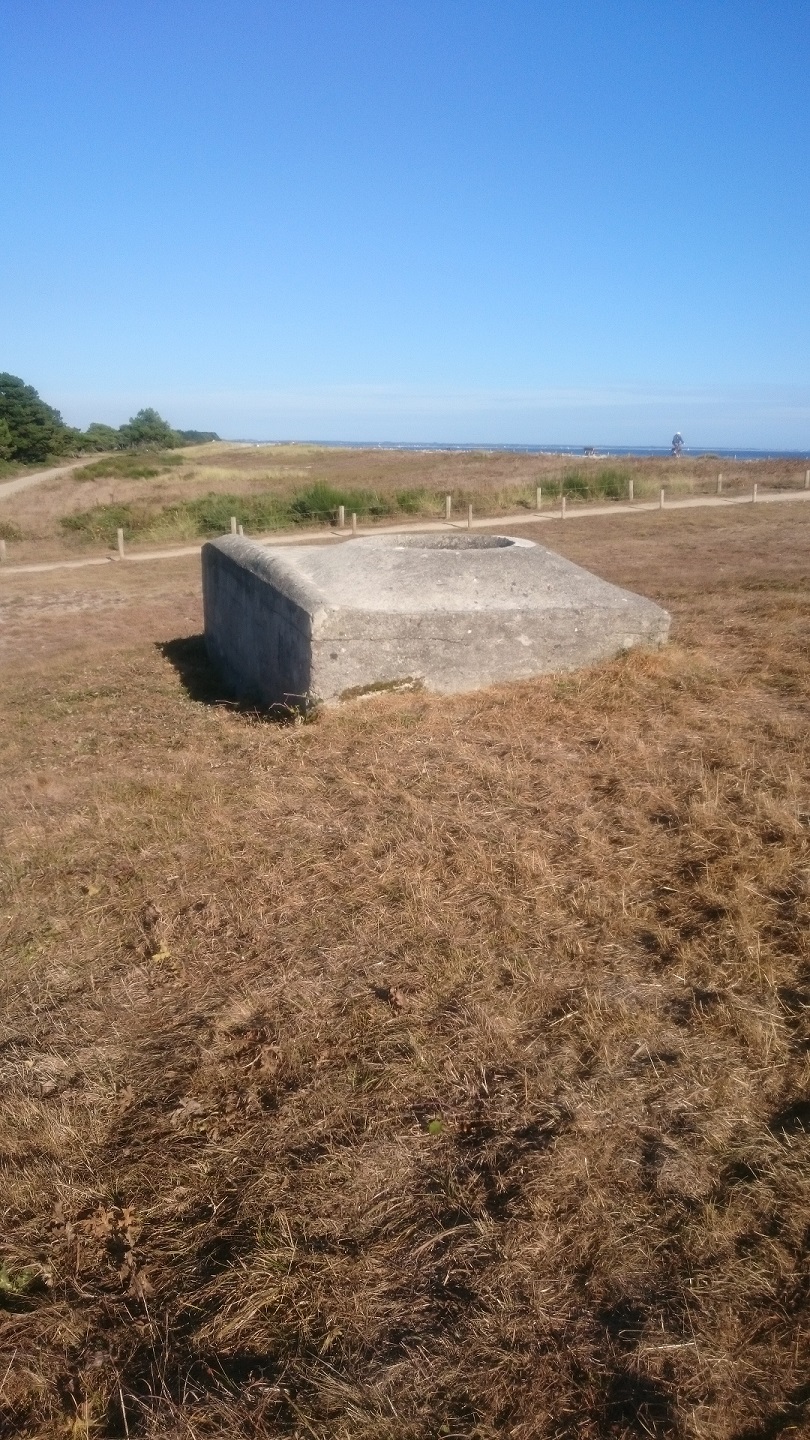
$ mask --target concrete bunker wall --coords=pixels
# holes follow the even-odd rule
[[[205,636],[209,658],[215,664],[229,689],[239,698],[267,705],[283,703],[300,704],[310,693],[312,649],[311,596],[292,597],[277,585],[273,559],[249,540],[241,546],[229,538],[226,549],[215,541],[202,546],[202,582]]]
[[[328,613],[313,634],[311,688],[314,699],[347,699],[367,688],[420,685],[439,693],[455,693],[494,684],[580,668],[621,653],[640,643],[658,644],[658,636],[638,618],[594,605],[527,618],[525,612],[504,610],[476,614],[443,612],[435,615],[396,616],[396,624],[386,628],[374,612]]]
[[[385,536],[347,541],[339,546],[294,546],[273,551],[243,538],[228,536],[203,547],[203,586],[206,639],[210,656],[235,694],[262,704],[332,704],[381,689],[418,685],[447,694],[593,663],[636,645],[665,643],[670,616],[652,602],[613,585],[532,542],[511,537],[453,535]]]

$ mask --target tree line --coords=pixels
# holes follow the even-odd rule
[[[98,451],[141,449],[165,449],[219,439],[215,432],[191,430],[176,430],[152,408],[144,408],[117,429],[102,423],[91,423],[84,432],[65,424],[60,413],[41,399],[35,388],[9,373],[0,373],[0,460],[30,463],[43,462],[50,458]]]

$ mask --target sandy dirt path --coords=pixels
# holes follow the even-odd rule
[[[33,487],[45,481],[57,478],[81,466],[91,463],[97,459],[106,458],[103,454],[85,456],[72,462],[45,470],[22,475],[11,480],[0,483],[0,500]]]
[[[606,504],[569,505],[563,512],[558,501],[539,512],[524,512],[496,517],[471,517],[468,521],[460,515],[452,520],[429,520],[360,526],[353,532],[348,525],[342,530],[332,527],[293,532],[287,531],[258,534],[247,537],[274,547],[347,541],[355,536],[420,533],[435,533],[470,529],[491,531],[519,526],[607,517],[638,515],[651,512],[703,509],[726,509],[730,507],[751,506],[754,493],[741,496],[695,496],[657,501],[614,502]],[[174,559],[199,555],[204,541],[196,544],[141,550],[128,547],[123,558],[110,551],[102,556],[2,565],[2,575],[45,573],[58,570],[73,570],[106,565],[124,558],[125,563]],[[810,491],[772,491],[757,493],[756,504],[810,501]]]

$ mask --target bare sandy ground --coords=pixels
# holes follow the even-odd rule
[[[0,482],[0,500],[33,488],[45,482],[56,480],[89,463],[89,457],[84,457],[66,464],[26,474],[4,482]],[[104,458],[101,456],[92,458]]]

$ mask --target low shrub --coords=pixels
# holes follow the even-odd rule
[[[511,504],[520,509],[531,510],[535,509],[536,505],[536,493],[535,489],[521,489],[508,497]]]
[[[10,542],[18,541],[22,539],[22,533],[18,526],[10,522],[0,521],[0,539]]]
[[[336,513],[340,503],[356,510],[358,505],[348,506],[346,493],[324,482],[317,482],[298,494],[289,502],[290,513],[294,521],[301,521],[332,518]]]
[[[396,503],[399,510],[407,515],[419,514],[424,508],[430,508],[430,502],[426,488],[420,488],[404,490],[396,493]]]
[[[237,495],[224,493],[211,492],[206,495],[165,509],[164,514],[167,519],[174,518],[181,524],[191,522],[193,533],[202,536],[216,536],[228,532],[232,515],[247,530],[259,531],[270,530],[289,523],[285,502],[272,494]]]
[[[258,532],[275,529],[291,522],[285,502],[270,494],[240,496],[232,494],[212,492],[195,499],[161,507],[152,507],[135,503],[116,503],[101,505],[62,518],[60,523],[64,531],[88,541],[115,544],[117,528],[123,529],[125,539],[191,539],[226,534],[229,530],[232,515],[247,530]]]
[[[392,513],[392,503],[374,492],[365,490],[344,490],[323,482],[316,482],[307,489],[296,494],[289,503],[289,514],[292,521],[296,523],[317,520],[323,522],[334,518],[340,505],[344,506],[347,516],[353,512],[360,516],[382,517]]]
[[[568,496],[584,499],[588,499],[591,493],[591,476],[584,474],[580,471],[576,470],[565,473],[562,479],[563,492]]]
[[[183,457],[175,454],[160,454],[147,457],[134,452],[109,456],[76,469],[73,473],[74,479],[81,481],[105,478],[144,479],[151,478],[183,464]]]
[[[126,539],[133,539],[146,533],[154,522],[158,512],[145,506],[121,503],[95,506],[88,510],[61,517],[60,524],[62,529],[70,534],[78,535],[81,539],[113,545],[116,541],[116,531],[121,528]]]
[[[594,478],[594,492],[608,499],[620,499],[627,498],[630,472],[624,469],[607,467],[598,471]]]
[[[560,482],[550,482],[544,486],[544,492],[551,497],[560,495],[560,487],[567,496],[584,500],[595,498],[620,499],[627,497],[630,472],[621,468],[605,467],[594,471],[576,469],[565,472]]]

